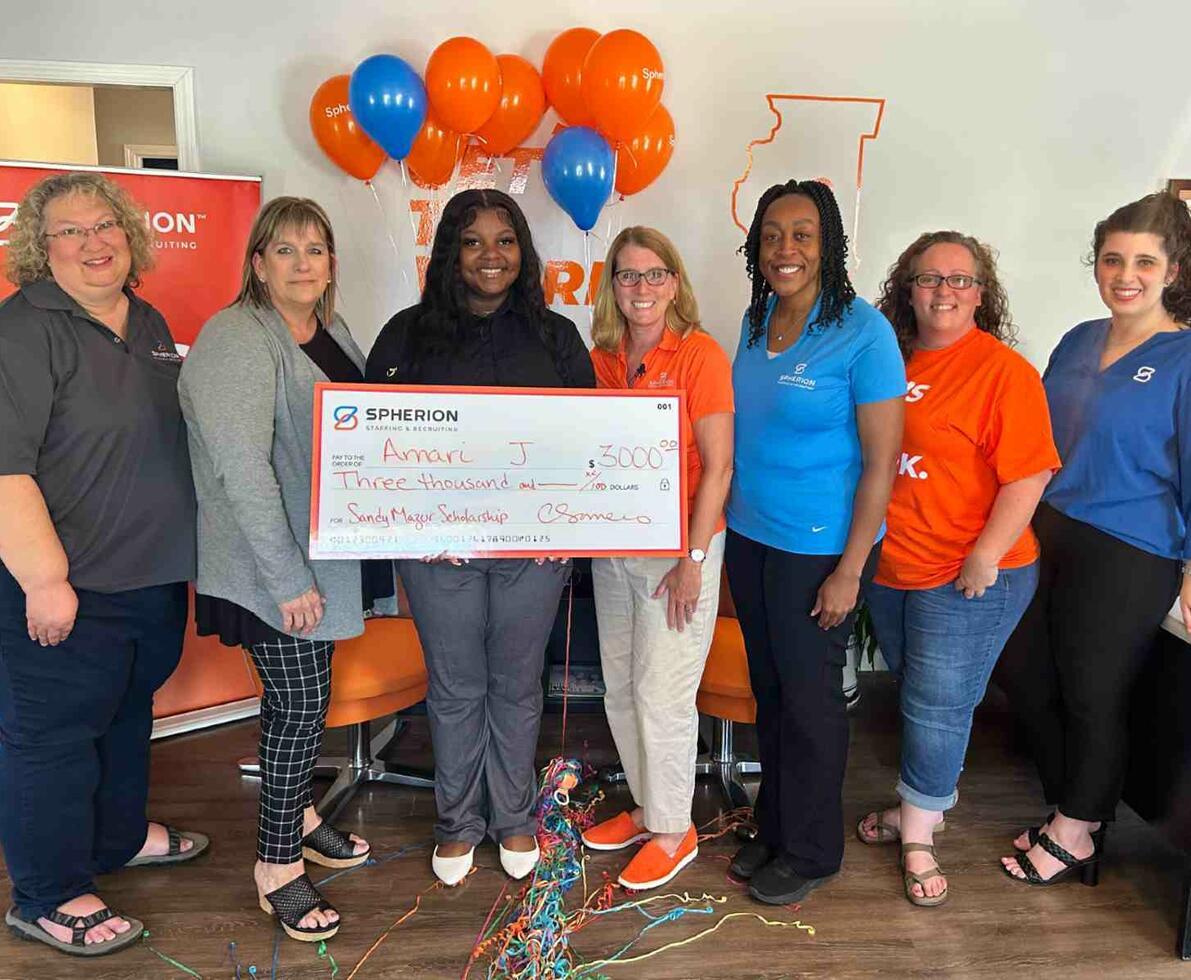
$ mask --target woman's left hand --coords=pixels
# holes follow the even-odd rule
[[[838,568],[825,579],[818,592],[815,605],[810,614],[812,618],[818,617],[820,628],[826,630],[841,624],[857,604],[859,592],[860,578]]]
[[[1179,599],[1179,606],[1181,613],[1184,626],[1188,633],[1191,633],[1191,574],[1184,574],[1182,586]]]
[[[653,594],[654,598],[662,598],[665,592],[667,606],[666,613],[668,628],[682,633],[686,624],[691,623],[699,599],[702,583],[702,570],[700,565],[684,557],[676,563],[668,573],[664,576]]]
[[[544,556],[546,557],[538,557],[534,559],[535,563],[540,566],[546,562],[566,564],[569,560],[568,558],[564,557]]]
[[[968,555],[954,584],[955,589],[963,592],[965,599],[981,598],[986,590],[996,583],[999,572],[998,563],[981,557],[974,552]]]

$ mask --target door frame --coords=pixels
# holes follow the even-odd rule
[[[195,173],[201,172],[198,143],[194,93],[194,68],[175,66],[55,61],[31,61],[0,59],[0,82],[52,83],[82,85],[163,87],[172,89],[173,97],[175,140],[177,146],[179,170]]]

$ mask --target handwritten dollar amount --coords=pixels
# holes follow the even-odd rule
[[[657,445],[645,446],[616,446],[611,444],[601,445],[598,457],[588,458],[588,468],[600,467],[614,469],[659,470],[665,465],[665,452],[677,452],[679,446],[677,440],[661,440]]]

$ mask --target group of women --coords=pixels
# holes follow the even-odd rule
[[[896,261],[874,307],[854,294],[839,208],[826,184],[791,180],[762,195],[742,250],[752,290],[733,364],[702,326],[690,280],[675,246],[656,229],[628,227],[611,244],[595,301],[590,355],[573,324],[545,307],[539,258],[520,207],[502,192],[469,189],[448,201],[436,232],[420,303],[388,321],[366,359],[335,309],[338,270],[332,224],[314,201],[279,197],[261,208],[247,244],[239,296],[209,322],[183,360],[159,315],[133,292],[151,257],[147,228],[126,193],[97,174],[50,176],[28,193],[13,224],[7,272],[19,291],[0,307],[0,774],[14,788],[0,800],[0,835],[13,885],[12,930],[71,954],[102,955],[135,942],[142,924],[106,907],[93,879],[132,865],[185,863],[209,846],[205,836],[146,819],[151,696],[180,658],[188,580],[195,580],[198,631],[247,649],[261,679],[261,794],[254,878],[260,902],[295,939],[324,940],[339,930],[339,915],[306,874],[307,862],[345,869],[368,860],[368,842],[323,823],[311,805],[311,778],[323,737],[335,641],[362,633],[366,611],[393,587],[389,566],[307,558],[313,388],[316,381],[684,390],[690,552],[680,559],[596,558],[593,573],[608,717],[633,802],[583,833],[590,849],[637,849],[619,875],[625,888],[666,884],[698,855],[691,815],[697,735],[696,692],[712,638],[725,569],[747,648],[763,773],[755,808],[757,836],[734,855],[730,869],[762,903],[797,902],[840,869],[844,842],[842,787],[849,737],[840,677],[857,607],[867,601],[884,657],[899,678],[903,725],[898,804],[862,816],[855,831],[864,844],[899,843],[906,899],[937,906],[949,893],[933,842],[955,800],[973,715],[1003,648],[1011,695],[1033,735],[1049,816],[1021,834],[1002,868],[1014,881],[1048,885],[1076,872],[1094,882],[1122,781],[1128,689],[1175,595],[1191,623],[1191,215],[1175,198],[1155,194],[1115,211],[1094,231],[1094,275],[1110,317],[1080,324],[1060,341],[1042,378],[1012,347],[1013,328],[990,248],[959,232],[924,233]],[[563,559],[473,559],[441,555],[397,563],[425,653],[438,820],[431,868],[449,886],[466,878],[477,846],[491,836],[509,877],[523,879],[536,867],[534,755],[541,713],[543,651],[570,568]]]

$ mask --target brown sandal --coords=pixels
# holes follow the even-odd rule
[[[936,857],[935,848],[931,845],[916,843],[903,843],[901,848],[902,854],[900,861],[903,873],[903,885],[906,898],[914,905],[922,907],[933,907],[943,904],[949,895],[947,886],[940,894],[928,897],[925,893],[925,884],[932,879],[944,877]],[[927,852],[936,859],[934,867],[922,874],[908,871],[905,866],[905,858],[906,852]],[[922,896],[915,895],[912,890],[914,882],[922,887],[924,892]]]
[[[881,820],[881,814],[887,809],[896,809],[896,805],[870,811],[856,823],[856,836],[862,843],[871,846],[900,842],[900,829],[896,826],[885,823]],[[872,838],[864,836],[863,825],[869,816],[876,816],[875,826],[876,836]],[[932,829],[934,833],[943,832],[946,828],[945,818]]]

